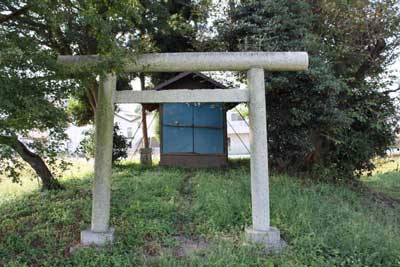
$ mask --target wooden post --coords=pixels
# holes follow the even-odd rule
[[[149,142],[148,137],[147,124],[146,111],[143,104],[142,105],[142,129],[144,144],[144,148],[149,148]],[[140,76],[141,90],[144,91],[145,89],[145,78],[143,73],[141,73]]]
[[[142,128],[143,142],[144,146],[140,151],[140,160],[141,164],[147,165],[151,165],[152,163],[152,151],[149,144],[148,132],[147,123],[147,113],[143,104],[142,105],[141,115],[142,117]],[[143,73],[141,73],[140,76],[141,90],[144,91],[145,89],[145,77]]]

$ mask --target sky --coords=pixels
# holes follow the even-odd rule
[[[393,71],[393,76],[394,74],[397,78],[396,81],[393,85],[386,89],[388,89],[393,90],[399,88],[400,88],[400,51],[399,53],[399,57],[396,61],[389,69],[391,71]],[[394,92],[396,93],[391,93],[390,96],[394,98],[397,97],[397,99],[400,95],[400,92]]]
[[[400,51],[399,53],[399,57],[394,65],[393,66],[392,65],[390,69],[396,72],[396,75],[398,79],[398,83],[400,83]]]

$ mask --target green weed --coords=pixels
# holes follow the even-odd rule
[[[76,174],[62,180],[68,190],[57,192],[44,192],[34,191],[3,199],[0,205],[0,266],[195,266],[264,266],[268,267],[285,266],[366,266],[383,267],[400,266],[400,207],[388,208],[371,200],[363,194],[354,192],[342,187],[281,175],[271,177],[271,223],[280,229],[282,236],[288,243],[288,248],[281,253],[266,255],[260,247],[245,242],[243,232],[251,224],[250,181],[248,162],[235,162],[231,168],[226,170],[190,170],[156,167],[142,167],[136,164],[126,164],[115,167],[113,172],[111,223],[116,229],[116,243],[111,247],[78,249],[71,255],[69,248],[79,243],[79,233],[90,226],[91,194],[92,174]],[[204,239],[208,246],[184,256],[177,254],[182,245],[179,240],[184,239],[191,240]]]

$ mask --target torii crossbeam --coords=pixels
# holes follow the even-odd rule
[[[173,72],[196,71],[247,71],[248,89],[180,90],[156,91],[116,91],[116,76],[112,72],[101,77],[97,108],[95,113],[96,121],[96,140],[95,173],[93,185],[93,195],[91,229],[81,232],[81,245],[102,245],[114,241],[114,229],[109,227],[112,165],[111,159],[112,155],[114,103],[121,103],[215,102],[249,102],[251,157],[251,176],[252,226],[246,230],[248,240],[263,244],[268,248],[279,249],[282,244],[279,230],[270,226],[269,182],[268,165],[266,110],[264,71],[300,71],[308,69],[308,54],[304,52],[214,52],[210,53],[164,53],[144,54],[135,59],[125,59],[124,71],[129,72]],[[94,55],[86,56],[59,56],[58,61],[63,64],[75,66],[98,61],[99,57]]]

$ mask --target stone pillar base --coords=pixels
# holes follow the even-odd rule
[[[114,239],[114,228],[110,228],[107,232],[94,232],[90,230],[85,230],[81,232],[81,245],[84,246],[88,246],[92,245],[99,246],[103,246],[109,243],[113,243]]]
[[[280,232],[278,229],[274,227],[270,227],[268,231],[263,231],[255,230],[251,228],[249,228],[245,230],[246,236],[247,241],[256,243],[264,245],[267,250],[269,250],[277,252],[287,246],[286,242],[280,238]]]
[[[144,165],[152,165],[152,148],[141,148],[140,151],[140,163]]]

